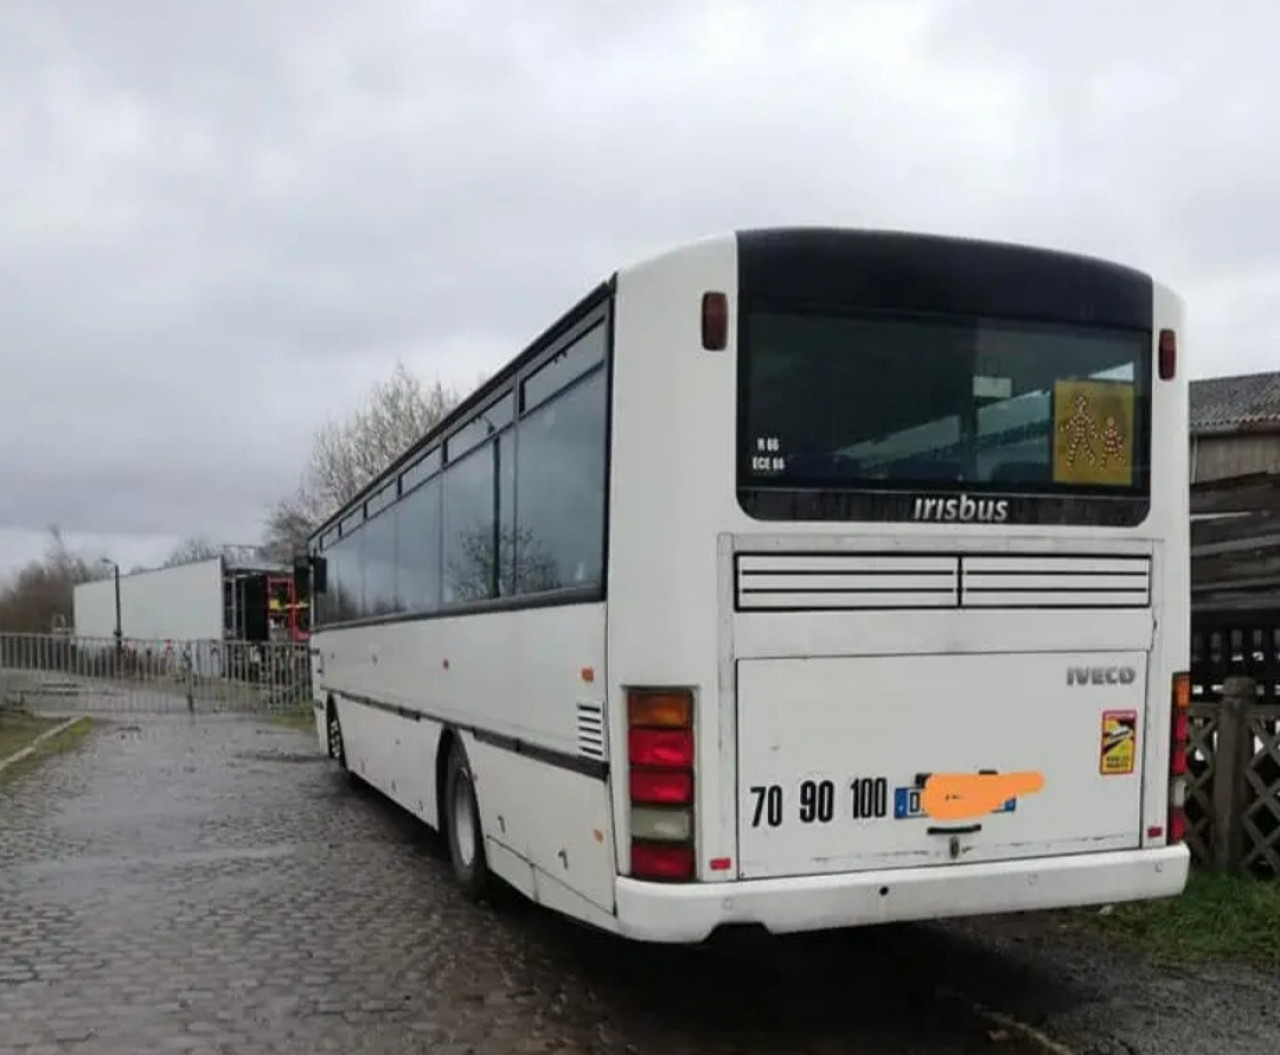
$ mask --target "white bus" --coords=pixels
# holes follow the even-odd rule
[[[1176,896],[1189,874],[1182,810],[1189,620],[1187,381],[1178,353],[1182,303],[1144,273],[1104,261],[1029,247],[911,234],[829,229],[764,229],[708,238],[615,272],[318,530],[311,541],[317,735],[342,766],[445,834],[458,883],[477,897],[497,878],[545,907],[638,940],[698,943],[726,926],[755,925],[776,932]]]

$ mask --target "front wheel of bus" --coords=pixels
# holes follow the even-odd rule
[[[466,895],[473,900],[479,900],[489,891],[490,877],[485,853],[481,821],[469,764],[461,744],[455,743],[450,754],[446,785],[449,848],[454,875]]]

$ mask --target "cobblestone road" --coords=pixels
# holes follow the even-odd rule
[[[937,994],[975,968],[971,954],[957,959],[953,939],[927,928],[902,928],[705,951],[630,946],[522,905],[497,912],[469,905],[453,890],[435,839],[374,793],[353,789],[304,735],[241,719],[169,717],[99,725],[80,748],[0,785],[0,1052],[422,1052],[586,1052],[953,1053],[1022,1051]]]

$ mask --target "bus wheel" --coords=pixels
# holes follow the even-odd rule
[[[488,891],[490,876],[486,859],[481,821],[468,761],[461,743],[455,741],[450,752],[446,781],[447,826],[450,857],[455,878],[468,898],[479,901]]]
[[[327,707],[326,714],[328,749],[329,756],[337,761],[345,771],[346,767],[345,752],[340,724],[336,708],[331,702]]]

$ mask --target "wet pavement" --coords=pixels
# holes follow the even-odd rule
[[[1104,978],[1027,957],[1027,942],[984,926],[896,927],[786,940],[762,937],[705,950],[632,945],[591,931],[518,901],[495,909],[470,905],[453,889],[439,842],[421,825],[369,790],[354,786],[320,755],[313,737],[236,717],[154,717],[100,723],[79,748],[0,785],[0,1053],[211,1052],[676,1053],[1022,1053],[1022,1041],[978,1020],[947,994],[966,991],[1053,1024],[1056,1015],[1087,1014],[1069,1022],[1089,1035]],[[1094,1047],[1095,1051],[1191,1051],[1185,1040],[1178,1048]],[[1217,1045],[1235,1053],[1256,1050],[1220,1038]]]

